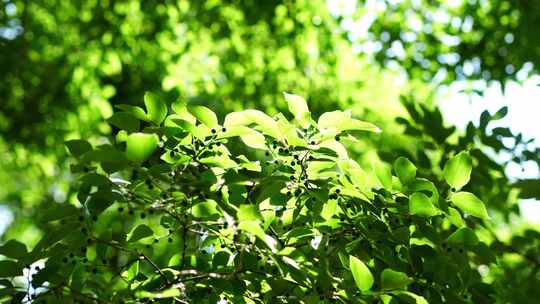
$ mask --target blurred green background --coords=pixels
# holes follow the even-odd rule
[[[478,163],[472,178],[475,193],[480,193],[494,217],[495,229],[500,239],[511,243],[524,237],[527,247],[515,247],[515,253],[538,254],[538,249],[526,251],[540,243],[535,234],[528,240],[523,231],[537,231],[540,226],[536,199],[540,197],[538,167],[540,152],[532,140],[538,133],[536,123],[540,54],[540,2],[517,0],[396,0],[346,1],[328,0],[266,1],[244,0],[173,1],[107,0],[68,1],[52,0],[0,0],[0,232],[2,240],[17,238],[31,245],[39,239],[42,227],[34,220],[39,212],[51,204],[73,202],[77,199],[71,187],[74,181],[69,169],[70,162],[63,141],[81,137],[95,144],[104,142],[114,127],[107,122],[117,104],[141,105],[144,92],[153,91],[169,101],[182,100],[207,106],[220,114],[247,108],[257,108],[272,114],[287,108],[281,94],[285,91],[305,96],[315,116],[323,112],[336,109],[351,109],[355,117],[375,123],[383,130],[382,135],[370,136],[350,147],[360,162],[367,166],[374,157],[390,162],[402,154],[418,162],[420,170],[440,175],[440,166],[452,152],[469,148]],[[537,272],[515,272],[506,279],[515,284],[519,280],[532,288],[539,281]],[[508,267],[519,269],[519,263],[510,263]]]

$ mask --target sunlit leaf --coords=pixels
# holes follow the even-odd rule
[[[206,107],[202,106],[189,106],[188,108],[189,112],[195,116],[198,120],[209,128],[217,128],[218,126],[218,120],[216,115],[213,111]]]
[[[367,266],[359,259],[351,255],[349,257],[349,265],[355,282],[357,286],[361,291],[365,291],[370,290],[373,285],[374,281],[373,275]]]
[[[132,280],[138,275],[139,271],[139,260],[137,260],[128,268],[126,276],[127,280]]]
[[[386,290],[401,289],[413,282],[413,279],[409,278],[406,273],[395,271],[389,268],[387,268],[382,271],[381,276],[381,287]]]
[[[473,216],[483,219],[488,219],[490,218],[487,212],[483,202],[477,197],[473,194],[468,192],[460,192],[452,194],[451,198],[452,203],[461,210]]]
[[[128,242],[135,242],[148,237],[153,236],[154,232],[153,231],[150,227],[144,224],[141,224],[136,227],[130,234],[128,240]]]
[[[419,192],[415,192],[410,196],[409,201],[409,210],[411,214],[428,217],[434,216],[440,213],[433,205],[429,198],[423,193]]]
[[[158,140],[157,136],[153,134],[137,133],[133,133],[128,136],[127,141],[126,157],[131,161],[142,162],[144,161],[154,152],[158,145]]]
[[[248,126],[254,124],[259,131],[274,138],[280,138],[276,121],[267,115],[263,112],[256,110],[250,110],[252,109],[238,112],[229,113],[225,118],[224,123],[224,127],[229,128],[235,126]]]
[[[167,105],[164,101],[162,101],[160,97],[153,93],[147,92],[144,96],[144,101],[147,111],[147,118],[151,121],[155,123],[156,125],[160,125],[165,118],[168,112]]]
[[[445,165],[443,174],[446,181],[449,185],[457,190],[461,189],[465,185],[469,182],[472,169],[472,159],[467,152],[463,151],[458,154],[449,160]]]
[[[413,181],[416,175],[416,173],[417,169],[415,165],[406,158],[404,157],[398,157],[394,163],[394,170],[396,174],[400,180],[403,184],[407,184]]]
[[[448,237],[447,241],[453,243],[463,244],[468,246],[472,246],[476,245],[479,241],[478,237],[477,237],[475,232],[471,229],[467,227],[462,227],[454,232]]]
[[[307,103],[303,97],[294,94],[284,93],[284,96],[287,102],[289,110],[294,116],[296,120],[300,125],[301,127],[306,128],[310,126],[311,122],[311,117],[309,109]]]
[[[135,296],[139,298],[159,299],[177,297],[181,295],[181,293],[180,289],[176,288],[169,288],[171,289],[167,289],[160,291],[156,291],[154,292],[142,290],[138,291],[135,292]]]

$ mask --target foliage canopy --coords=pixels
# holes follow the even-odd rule
[[[510,180],[505,171],[506,164],[540,163],[540,150],[527,139],[496,123],[508,113],[508,107],[493,113],[486,111],[462,131],[446,124],[440,111],[433,106],[436,87],[464,80],[506,81],[524,78],[518,75],[538,70],[537,3],[533,1],[496,0],[476,1],[343,1],[355,4],[346,13],[335,13],[324,0],[272,1],[150,1],[128,0],[111,1],[5,0],[0,5],[0,208],[7,206],[16,218],[0,241],[0,302],[40,301],[116,303],[176,302],[213,303],[225,298],[230,302],[343,303],[535,303],[539,295],[540,236],[537,227],[515,225],[519,198],[540,198],[540,179]],[[355,21],[371,19],[366,36],[358,35]]]
[[[77,174],[79,208],[54,203],[44,207],[39,220],[45,224],[45,234],[29,253],[24,244],[12,240],[0,247],[0,253],[10,258],[2,262],[0,277],[21,276],[25,267],[39,260],[46,261],[28,280],[34,289],[33,299],[54,302],[140,303],[152,299],[161,303],[216,303],[221,299],[236,303],[280,302],[285,303],[362,303],[377,300],[387,303],[491,302],[501,292],[484,280],[478,267],[495,262],[494,237],[484,203],[472,193],[460,190],[469,183],[473,165],[469,153],[463,151],[446,161],[440,177],[432,181],[405,157],[397,157],[392,169],[379,162],[376,172],[365,170],[351,158],[343,142],[356,141],[354,135],[380,131],[376,126],[352,117],[350,111],[325,112],[317,119],[311,116],[307,103],[302,97],[286,93],[285,97],[292,115],[277,114],[272,117],[258,110],[247,110],[230,113],[222,121],[210,108],[175,102],[169,105],[153,94],[145,94],[146,109],[120,104],[113,120],[115,125],[123,126],[108,143],[94,146],[82,139],[65,142],[71,154],[77,161],[70,169]],[[3,279],[3,292],[21,300],[28,295]],[[249,149],[238,149],[240,143]]]

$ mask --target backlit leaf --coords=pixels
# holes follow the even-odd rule
[[[142,224],[138,226],[130,233],[128,240],[128,242],[135,242],[144,238],[148,237],[153,236],[154,233],[152,229],[148,226],[144,224]]]
[[[443,173],[444,177],[446,181],[449,185],[457,190],[461,189],[465,185],[469,182],[472,169],[472,159],[467,152],[463,151],[458,154],[449,160],[445,165]]]
[[[451,196],[451,200],[454,205],[464,212],[476,217],[483,219],[488,219],[490,218],[482,201],[472,193],[462,191],[462,192],[455,193]]]
[[[144,96],[144,101],[147,111],[147,119],[153,122],[157,125],[160,125],[163,120],[164,120],[166,116],[168,111],[166,103],[157,95],[153,93],[147,92]]]
[[[413,282],[413,279],[409,278],[406,273],[395,271],[389,268],[387,268],[382,271],[381,276],[381,287],[386,290],[401,289]]]
[[[404,157],[398,157],[394,163],[394,170],[396,174],[400,180],[403,184],[407,184],[413,181],[416,175],[416,173],[417,169],[415,165],[406,158]]]
[[[303,97],[294,94],[284,93],[284,96],[287,102],[289,110],[294,116],[296,120],[302,128],[306,128],[310,126],[311,122],[311,118],[309,110],[307,103]]]
[[[129,160],[137,162],[143,162],[154,152],[158,145],[158,137],[154,134],[138,133],[134,133],[129,135],[127,139],[127,143],[126,156]]]
[[[419,192],[415,192],[410,196],[409,201],[409,210],[411,214],[427,217],[436,216],[439,212],[433,205],[429,197],[423,193]]]
[[[349,257],[349,266],[353,276],[355,282],[358,288],[362,291],[366,291],[370,290],[374,283],[374,279],[372,274],[368,267],[359,259],[351,255]]]

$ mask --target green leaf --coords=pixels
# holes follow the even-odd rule
[[[359,259],[351,255],[349,257],[349,265],[354,279],[357,286],[361,291],[365,291],[370,290],[373,285],[374,281],[373,275],[371,273],[368,267]]]
[[[138,133],[134,133],[129,135],[127,139],[127,143],[126,156],[129,160],[137,162],[142,162],[146,160],[154,151],[158,145],[158,137],[154,134]]]
[[[277,247],[276,249],[277,242],[276,240],[268,235],[265,234],[263,229],[261,227],[259,221],[244,221],[239,223],[238,228],[238,229],[246,231],[252,234],[264,242],[274,253],[277,252]]]
[[[142,108],[130,105],[122,104],[118,105],[116,105],[116,107],[127,112],[131,114],[138,119],[146,121],[148,121],[148,119],[147,115]]]
[[[394,163],[394,170],[399,179],[403,184],[407,184],[413,181],[416,175],[417,168],[416,168],[414,164],[404,157],[398,157]]]
[[[255,124],[257,130],[276,139],[281,138],[281,136],[278,130],[277,122],[269,116],[263,112],[256,110],[249,109],[243,111],[230,113],[226,116],[224,122],[224,127],[228,128],[236,126],[247,126]]]
[[[352,118],[351,115],[352,115],[350,110],[345,111],[333,111],[324,113],[320,116],[318,120],[317,125],[319,129],[323,130],[327,129],[332,130],[339,132],[351,130],[363,131],[367,131],[379,133],[381,131],[378,127],[373,124],[367,122]]]
[[[426,217],[430,217],[439,214],[439,211],[433,205],[429,197],[423,193],[419,192],[415,192],[410,196],[409,201],[409,210],[410,214],[422,216]]]
[[[157,292],[153,292],[149,291],[141,290],[135,292],[135,296],[139,298],[148,298],[152,299],[156,298],[159,299],[166,298],[177,297],[181,295],[180,289],[178,288],[169,288],[171,289],[167,289]]]
[[[28,254],[26,245],[16,240],[10,240],[3,244],[0,248],[0,255],[3,255],[7,257],[19,260],[24,260]]]
[[[139,271],[139,260],[137,260],[128,268],[127,273],[127,277],[126,275],[127,280],[132,280],[138,275]]]
[[[449,185],[457,190],[459,190],[465,185],[469,182],[472,169],[472,159],[467,152],[463,151],[458,154],[449,160],[445,165],[443,172],[444,177],[446,181]]]
[[[210,128],[214,128],[218,127],[218,120],[216,115],[213,111],[206,107],[202,106],[191,106],[187,109],[189,109],[190,113],[194,115],[199,121],[205,125]]]
[[[540,200],[540,179],[522,179],[513,184],[512,186],[519,189],[520,190],[519,195],[520,198],[536,198],[534,199]]]
[[[465,212],[473,216],[483,219],[488,219],[490,218],[482,201],[472,193],[462,191],[462,192],[455,193],[451,196],[451,200],[454,205],[458,207],[461,211]]]
[[[424,297],[420,296],[408,291],[394,291],[396,292],[392,292],[392,294],[398,296],[403,299],[406,303],[423,304],[428,304],[428,302]]]
[[[479,240],[475,232],[471,229],[467,227],[462,227],[451,234],[447,239],[448,242],[461,244],[469,246],[474,246],[478,244]]]
[[[70,152],[74,157],[78,157],[87,152],[92,150],[92,146],[87,141],[83,140],[70,140],[65,142],[65,144]]]
[[[300,125],[301,127],[306,128],[310,127],[311,122],[311,118],[309,110],[307,103],[303,97],[294,94],[284,93],[284,96],[288,104],[289,111],[293,114],[296,120]]]
[[[22,267],[20,267],[18,263],[17,263],[13,261],[3,260],[1,261],[0,262],[0,277],[13,277],[17,276],[22,275]]]
[[[128,237],[128,242],[135,242],[144,238],[148,237],[153,236],[154,233],[152,229],[148,226],[144,224],[141,224],[136,227],[130,234],[129,239]]]
[[[398,289],[402,289],[414,281],[410,278],[405,273],[392,270],[392,269],[387,268],[382,271],[381,276],[381,285],[382,289],[391,290]]]
[[[383,187],[388,189],[392,189],[392,176],[390,166],[382,162],[378,161],[377,161],[374,166],[375,172],[378,179],[381,183]]]
[[[195,124],[197,119],[188,111],[186,102],[178,101],[173,103],[172,103],[171,107],[176,114],[177,118],[179,118],[187,121],[193,124]]]
[[[491,120],[498,120],[504,118],[508,113],[508,108],[507,106],[503,106],[492,116]]]
[[[193,215],[194,216],[198,218],[213,218],[217,217],[221,215],[221,212],[217,209],[219,208],[216,202],[212,200],[206,200],[208,201],[201,202],[194,205],[193,204],[192,211],[191,211]]]
[[[257,206],[253,205],[243,204],[244,205],[240,205],[237,213],[237,217],[239,222],[246,221],[258,221],[262,220],[262,217]]]
[[[268,150],[267,149],[265,136],[260,133],[254,130],[249,129],[250,131],[246,134],[240,135],[241,140],[249,147],[256,149]]]
[[[438,206],[439,202],[439,194],[437,189],[434,184],[430,181],[424,178],[416,178],[414,182],[410,185],[410,191],[420,192],[425,193],[427,192],[431,202],[434,206]]]
[[[160,97],[148,91],[144,96],[144,101],[147,111],[147,119],[153,122],[157,125],[160,125],[167,115],[168,111],[166,103],[162,101]]]
[[[81,162],[93,162],[91,161],[100,162],[119,162],[126,161],[126,155],[120,151],[116,150],[111,146],[104,147],[102,146],[95,150],[90,151],[84,154],[81,159]]]
[[[457,227],[460,227],[464,225],[464,223],[460,213],[455,208],[449,207],[448,208],[448,213],[447,217],[450,222]]]
[[[108,122],[117,127],[130,133],[139,131],[140,124],[139,120],[130,113],[126,112],[117,112],[119,113],[114,113],[113,116],[108,119]]]
[[[40,213],[39,219],[44,222],[55,221],[64,218],[76,215],[76,214],[80,213],[80,210],[72,205],[64,203],[54,203],[45,210]]]

